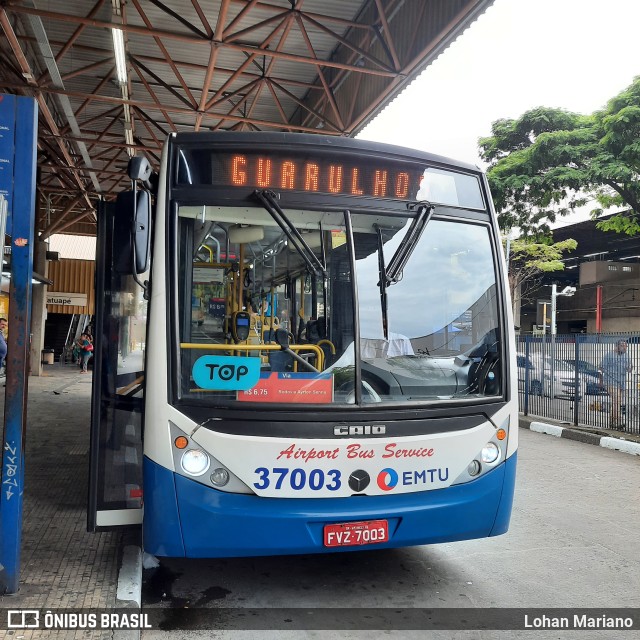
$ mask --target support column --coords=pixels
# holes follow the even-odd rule
[[[37,105],[35,99],[20,96],[4,95],[0,105],[4,105],[5,115],[15,113],[15,129],[2,138],[15,143],[8,158],[13,161],[10,170],[13,175],[12,196],[10,201],[8,231],[11,236],[11,268],[8,346],[3,447],[0,500],[0,595],[18,593],[20,572],[22,514],[24,490],[25,443],[27,420],[27,365],[32,293],[33,252],[35,217],[35,179],[37,139]]]

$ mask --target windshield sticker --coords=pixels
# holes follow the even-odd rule
[[[312,403],[331,403],[333,399],[333,379],[331,373],[320,373],[270,372],[261,374],[259,380],[255,386],[238,393],[238,400],[248,402]]]
[[[195,384],[204,389],[215,390],[249,390],[259,381],[260,373],[261,359],[256,357],[239,357],[206,355],[198,358],[193,366],[192,373]]]

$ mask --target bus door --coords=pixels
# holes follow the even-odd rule
[[[88,531],[94,531],[141,524],[142,520],[142,441],[144,386],[144,369],[147,305],[142,287],[131,274],[131,216],[122,215],[122,205],[102,202],[98,209],[98,226],[96,256],[96,301],[95,340],[91,420],[90,483],[88,510]]]

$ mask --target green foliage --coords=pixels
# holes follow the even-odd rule
[[[567,239],[556,243],[544,242],[533,242],[524,238],[512,240],[510,252],[510,259],[520,263],[547,271],[563,270],[563,263],[561,262],[564,252],[569,251],[574,251],[577,247],[577,242],[573,239]],[[546,266],[549,262],[554,263],[560,262],[560,266],[556,268],[549,268]]]
[[[509,282],[514,306],[518,304],[520,299],[527,298],[529,291],[536,288],[540,276],[544,273],[549,273],[564,270],[563,254],[577,249],[577,243],[573,238],[554,243],[547,237],[541,236],[536,241],[526,238],[515,239],[510,244],[509,267]]]
[[[596,227],[604,231],[611,231],[632,236],[638,235],[640,232],[640,224],[637,213],[632,211],[630,212],[625,212],[606,220],[601,221],[596,224]]]
[[[593,199],[600,205],[592,210],[592,216],[597,217],[612,207],[624,207],[630,210],[598,224],[602,230],[613,230],[633,235],[640,232],[640,208],[640,75],[627,89],[609,101],[605,109],[589,115],[582,115],[559,109],[540,107],[527,111],[517,119],[500,119],[493,123],[491,136],[479,140],[481,157],[490,164],[487,172],[501,228],[506,229],[518,227],[526,234],[548,231],[551,223]]]

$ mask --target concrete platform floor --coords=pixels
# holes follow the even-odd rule
[[[90,402],[92,373],[81,375],[77,366],[53,364],[45,367],[42,376],[29,378],[25,458],[25,469],[20,586],[18,594],[0,596],[0,608],[69,609],[91,608],[110,609],[116,607],[118,572],[122,552],[123,534],[110,532],[90,533],[86,532],[86,509],[88,488]],[[15,638],[47,637],[56,638],[112,638],[113,631],[39,631],[17,630],[5,632]],[[4,416],[4,388],[0,384],[0,410]]]

